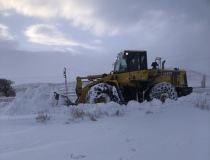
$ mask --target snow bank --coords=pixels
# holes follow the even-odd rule
[[[50,85],[45,84],[37,88],[29,88],[24,92],[18,93],[14,100],[8,105],[0,107],[0,115],[19,115],[36,114],[40,112],[52,114],[53,113],[66,113],[72,116],[73,112],[81,113],[82,111],[84,115],[94,115],[95,117],[108,116],[121,116],[126,113],[133,112],[140,112],[144,114],[148,114],[161,112],[165,111],[169,107],[197,107],[201,109],[209,110],[210,102],[210,95],[208,92],[200,93],[193,93],[184,97],[180,97],[177,101],[167,99],[165,103],[163,103],[156,99],[150,102],[146,102],[140,103],[135,101],[131,101],[126,105],[120,105],[114,102],[110,102],[105,104],[101,103],[102,104],[80,104],[77,106],[73,106],[67,107],[63,105],[62,99],[60,99],[58,105],[57,102],[54,98],[54,88]]]
[[[48,85],[41,85],[41,86],[37,88],[33,88],[33,89],[29,87],[25,92],[22,92],[18,93],[14,100],[9,105],[5,107],[0,110],[1,111],[0,113],[6,115],[20,115],[31,114],[41,112],[47,112],[51,110],[54,104],[53,89],[53,88]]]
[[[167,99],[165,103],[163,103],[159,100],[155,99],[152,100],[154,101],[148,102],[146,101],[142,103],[140,103],[136,101],[131,101],[126,105],[120,105],[117,103],[113,102],[97,104],[80,104],[77,106],[72,106],[70,111],[71,115],[71,119],[83,120],[88,118],[92,120],[96,120],[99,118],[106,116],[110,117],[117,116],[122,116],[126,114],[133,114],[135,113],[139,115],[144,114],[148,115],[149,114],[154,114],[158,113],[166,112],[171,108],[192,108],[196,109],[196,107],[203,110],[209,110],[210,102],[210,94],[208,93],[193,93],[189,95],[184,97],[181,97],[177,100],[175,100]]]

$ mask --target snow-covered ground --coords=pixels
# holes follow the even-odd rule
[[[185,160],[210,160],[210,90],[201,88],[199,92],[195,92],[188,96],[179,98],[177,101],[168,100],[163,104],[157,100],[150,102],[139,103],[134,101],[129,102],[127,105],[122,105],[112,102],[105,104],[83,104],[76,106],[67,107],[62,105],[62,101],[56,102],[53,97],[54,92],[58,89],[52,85],[45,84],[38,87],[26,87],[26,90],[20,91],[12,102],[8,103],[0,103],[0,160],[72,160],[76,159],[87,160]],[[45,117],[44,123],[39,122]]]

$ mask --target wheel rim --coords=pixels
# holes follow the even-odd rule
[[[91,87],[87,94],[86,99],[86,103],[107,103],[111,101],[119,102],[120,99],[118,95],[117,91],[115,87],[105,83],[101,83],[97,84]]]
[[[161,93],[160,100],[164,103],[169,96],[168,93],[163,93],[162,95]]]
[[[95,103],[107,103],[111,101],[111,97],[110,99],[109,95],[105,94],[102,94],[101,96],[94,99]]]
[[[178,96],[176,91],[174,87],[169,83],[165,82],[162,82],[157,84],[151,89],[150,98],[151,100],[155,98],[161,100],[162,102],[166,102],[165,101],[167,98],[175,100],[177,100]]]

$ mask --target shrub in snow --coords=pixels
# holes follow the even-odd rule
[[[203,110],[209,110],[210,106],[209,108],[210,104],[210,97],[209,93],[201,93],[200,95],[196,97],[195,102],[195,106]]]
[[[153,112],[151,111],[146,111],[145,114],[150,115],[148,114],[153,114]]]
[[[93,121],[97,121],[97,120],[92,114],[91,116],[90,114],[89,119]]]
[[[74,106],[72,109],[71,107],[70,113],[72,118],[75,119],[82,118],[83,119],[85,115],[86,115],[84,111],[80,109],[76,109]]]
[[[70,116],[71,116],[69,120],[72,121],[82,119],[82,120],[86,118],[91,120],[93,121],[97,121],[97,119],[106,116],[111,117],[116,116],[120,116],[124,115],[123,107],[118,104],[117,104],[116,108],[115,106],[109,106],[108,104],[89,104],[82,104],[74,107],[73,105],[72,108],[70,110]],[[109,103],[111,104],[113,105],[113,103]]]
[[[50,120],[51,116],[47,115],[49,114],[44,114],[43,112],[39,112],[36,118],[36,121],[41,123],[45,123],[46,125],[46,122]]]
[[[203,110],[209,110],[209,104],[205,98],[204,100],[197,102],[196,102],[195,106]]]
[[[97,121],[97,117],[98,118],[104,114],[105,113],[100,112],[102,111],[98,112],[94,111],[95,112],[90,112],[86,111],[86,112],[82,109],[78,109],[74,107],[70,110],[71,115],[71,119],[74,121],[76,119],[82,119],[82,120],[86,117],[93,121]]]
[[[87,156],[82,155],[74,156],[72,153],[71,158],[72,159],[76,159],[85,158]]]
[[[119,111],[121,110],[117,110],[112,116],[119,116],[117,117],[123,116],[124,113],[122,112]]]

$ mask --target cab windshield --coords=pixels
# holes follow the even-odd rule
[[[114,67],[114,71],[117,73],[132,72],[130,71],[146,70],[147,68],[147,57],[146,52],[138,52],[130,51],[127,51],[119,53],[116,59],[115,65]]]
[[[119,53],[117,58],[116,59],[114,70],[114,71],[118,73],[122,72],[126,72],[127,70],[127,66],[126,59],[125,55],[123,59],[123,57],[124,53]]]

